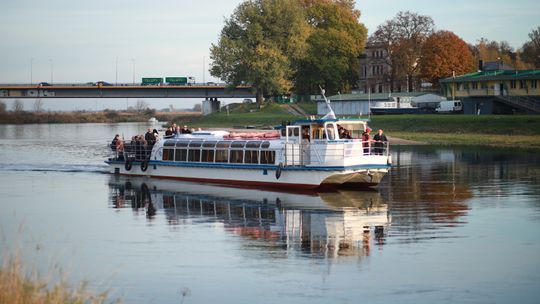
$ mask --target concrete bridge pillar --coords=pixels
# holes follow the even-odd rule
[[[206,99],[202,101],[202,114],[204,115],[208,115],[219,111],[220,109],[220,101],[216,98],[206,98]]]

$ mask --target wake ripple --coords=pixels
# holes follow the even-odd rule
[[[83,164],[0,164],[0,171],[23,172],[52,172],[75,173],[95,173],[104,174],[108,173],[108,166],[104,164],[105,165]]]

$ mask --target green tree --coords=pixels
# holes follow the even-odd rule
[[[306,40],[310,33],[310,29],[307,23],[302,9],[297,0],[251,0],[240,4],[230,18],[226,20],[217,44],[212,44],[210,51],[212,62],[210,71],[211,75],[220,78],[232,86],[243,85],[252,85],[256,87],[257,102],[262,102],[263,96],[268,95],[281,94],[289,92],[293,84],[293,63],[305,55],[306,45]]]
[[[348,91],[356,84],[358,77],[358,58],[364,48],[367,37],[367,30],[363,24],[359,22],[360,12],[354,8],[355,1],[339,0],[300,0],[306,12],[308,22],[312,29],[311,34],[307,41],[308,47],[306,56],[298,62],[295,80],[296,93],[305,94],[319,92],[319,85],[325,87],[327,92],[332,93],[339,91]]]
[[[448,31],[438,31],[429,36],[423,45],[422,56],[420,63],[420,71],[422,78],[429,80],[433,85],[438,86],[439,79],[451,76],[454,72],[459,75],[474,71],[474,59],[470,50],[466,42],[452,32]]]

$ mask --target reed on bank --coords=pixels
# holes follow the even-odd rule
[[[5,258],[0,269],[0,303],[19,304],[92,304],[115,303],[121,303],[121,300],[109,301],[107,292],[96,294],[89,292],[87,282],[82,282],[78,287],[74,288],[70,286],[62,279],[58,280],[54,279],[47,280],[41,277],[34,271],[30,274],[26,272],[20,258],[15,257]]]

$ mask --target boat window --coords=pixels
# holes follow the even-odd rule
[[[174,149],[163,148],[163,155],[162,160],[173,160],[174,153]]]
[[[291,128],[287,129],[289,130],[289,137],[298,137],[299,135],[299,128]]]
[[[215,154],[215,162],[227,163],[228,161],[228,150],[223,149],[216,149]]]
[[[206,141],[204,142],[203,143],[203,148],[213,148],[215,147],[217,142],[215,141]]]
[[[244,147],[246,143],[245,141],[233,141],[231,145],[231,148],[244,148]]]
[[[261,151],[260,163],[263,164],[274,164],[275,162],[275,151],[271,150],[265,150]]]
[[[170,146],[174,146],[175,145],[175,141],[173,140],[168,140],[164,142],[164,146],[166,147]]]
[[[231,143],[231,141],[220,141],[216,144],[216,148],[229,148]]]
[[[232,163],[243,163],[244,150],[231,150],[230,153],[229,162]]]
[[[246,150],[245,153],[245,163],[259,164],[259,151],[257,150]]]
[[[213,149],[203,149],[202,152],[201,162],[214,162],[214,154],[215,154]]]
[[[269,148],[270,144],[270,143],[269,141],[265,141],[263,142],[262,143],[261,148],[266,149],[264,148]]]
[[[192,141],[189,143],[189,147],[192,148],[197,148],[201,147],[202,143],[203,142],[197,141]]]
[[[248,148],[254,148],[258,149],[260,147],[261,143],[261,141],[248,141],[245,147]]]
[[[174,160],[177,161],[186,161],[187,159],[187,149],[176,149],[175,156]]]
[[[201,153],[200,149],[190,149],[188,153],[188,161],[193,162],[200,162],[200,159]]]
[[[187,147],[189,143],[189,141],[179,141],[176,143],[176,147]]]
[[[334,140],[335,138],[334,129],[334,125],[332,124],[328,124],[326,125],[326,129],[327,139],[330,140]]]

